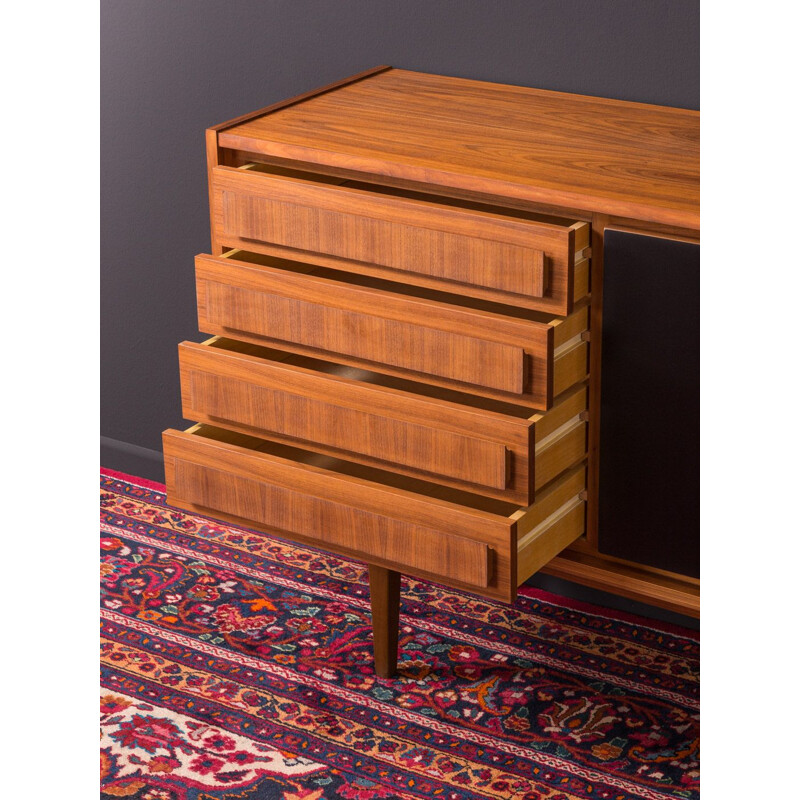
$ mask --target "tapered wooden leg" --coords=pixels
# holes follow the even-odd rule
[[[375,671],[378,676],[386,678],[392,677],[396,674],[399,625],[400,573],[381,567],[369,565],[369,577],[372,614],[374,658]]]

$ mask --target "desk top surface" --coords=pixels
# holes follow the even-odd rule
[[[382,67],[216,127],[219,146],[376,175],[555,206],[699,230],[699,112],[406,71]]]

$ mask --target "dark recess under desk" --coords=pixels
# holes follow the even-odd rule
[[[607,229],[604,236],[603,337],[598,548],[603,553],[686,575],[699,577],[699,245]]]

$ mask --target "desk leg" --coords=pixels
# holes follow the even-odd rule
[[[369,565],[369,576],[372,617],[375,672],[380,677],[388,678],[396,675],[399,626],[400,573],[381,567]]]

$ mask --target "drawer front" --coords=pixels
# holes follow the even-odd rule
[[[291,392],[277,386],[264,386],[253,380],[232,379],[194,370],[189,380],[189,397],[192,409],[201,409],[209,418],[230,419],[267,432],[274,432],[284,436],[387,461],[389,469],[394,463],[426,472],[492,488],[503,489],[507,486],[510,472],[509,451],[501,444],[469,436],[460,435],[375,414]]]
[[[238,247],[241,242],[256,242],[331,256],[384,270],[398,270],[426,285],[451,283],[450,292],[468,286],[479,295],[511,303],[522,300],[529,307],[565,314],[571,310],[576,246],[588,247],[588,224],[553,224],[470,208],[411,197],[374,187],[374,191],[228,167],[215,167],[212,173],[213,218],[219,241]]]
[[[210,281],[207,285],[206,306],[209,321],[234,329],[249,330],[272,339],[294,341],[316,349],[339,352],[365,360],[379,362],[411,370],[518,394],[524,391],[524,353],[522,349],[409,323],[327,306],[322,304],[255,291]],[[484,371],[483,364],[494,364],[496,368]]]
[[[242,430],[257,435],[276,435],[335,450],[344,457],[362,457],[389,470],[396,466],[413,472],[492,489],[502,493],[511,485],[511,449],[527,450],[528,420],[506,419],[500,415],[288,364],[215,347],[184,343],[179,348],[184,417],[201,422],[217,421],[242,426]]]
[[[191,432],[165,431],[163,439],[168,500],[172,505],[234,521],[240,524],[275,530],[328,549],[403,571],[465,586],[492,596],[513,599],[516,555],[515,523],[505,516],[469,508],[335,472],[224,441],[206,439]]]
[[[243,345],[223,338],[203,344],[184,342],[179,347],[183,416],[194,421],[217,425],[247,434],[275,439],[330,455],[429,480],[522,505],[531,504],[538,490],[586,454],[586,386],[579,386],[545,414],[526,417],[522,408],[516,416],[442,398],[414,393],[421,385],[396,381],[393,387],[374,384],[380,374],[360,371],[356,380],[340,373],[347,368],[282,352]]]
[[[549,408],[553,395],[553,329],[550,325],[348,283],[261,264],[241,263],[229,257],[198,256],[196,260],[199,327],[204,332],[243,339],[261,344],[277,343],[314,356],[332,355],[349,363],[463,391],[477,391],[485,396],[526,403],[536,408]]]

